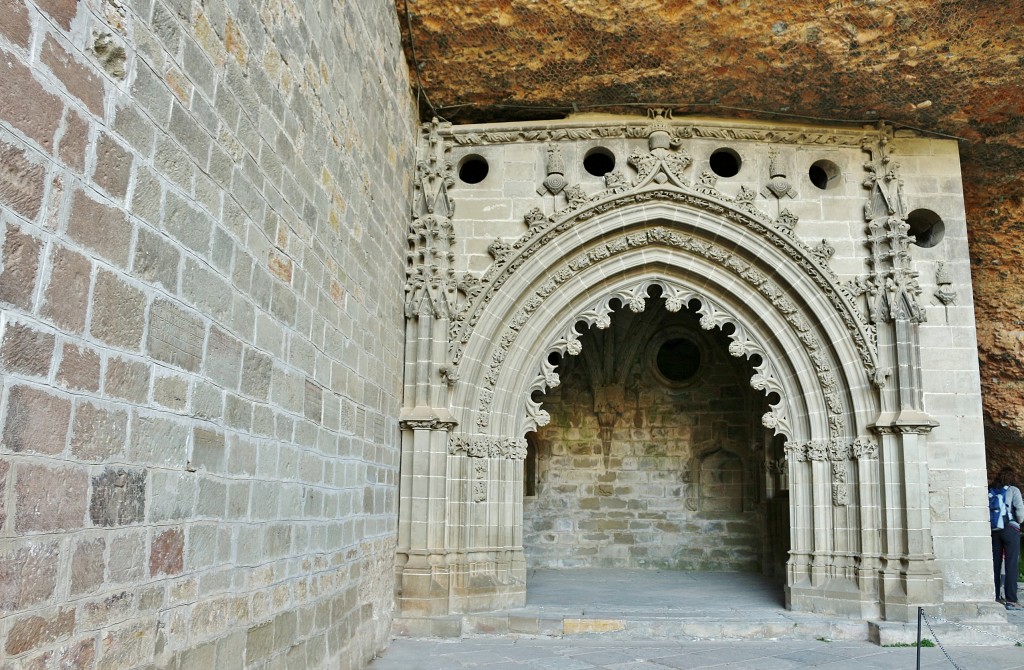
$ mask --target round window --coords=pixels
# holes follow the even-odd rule
[[[681,383],[692,379],[698,372],[701,362],[701,355],[699,347],[692,341],[685,338],[677,337],[669,339],[662,343],[657,352],[655,361],[658,372],[668,381],[674,383]]]

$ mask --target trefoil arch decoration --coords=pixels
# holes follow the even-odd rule
[[[768,395],[776,394],[779,398],[762,417],[762,425],[791,440],[793,435],[788,416],[792,414],[786,392],[767,351],[743,323],[719,304],[705,295],[668,279],[643,279],[626,288],[611,291],[574,314],[557,332],[555,338],[542,349],[541,361],[525,398],[524,420],[519,432],[524,434],[548,423],[550,417],[533,396],[560,385],[560,380],[555,365],[550,362],[551,355],[577,355],[582,352],[580,324],[601,329],[611,326],[612,303],[617,301],[635,313],[643,313],[646,309],[651,287],[661,288],[661,297],[668,312],[677,312],[695,301],[699,303],[700,326],[705,330],[720,329],[728,323],[733,329],[727,336],[731,340],[728,350],[730,355],[749,359],[756,355],[760,360],[750,381],[751,387]],[[845,426],[841,405],[837,402],[834,426],[841,432]],[[836,384],[830,369],[822,375],[832,384]]]

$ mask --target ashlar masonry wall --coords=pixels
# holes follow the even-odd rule
[[[0,371],[0,658],[2,667],[360,668],[386,643],[392,615],[402,342],[401,294],[416,120],[393,5],[382,0],[339,1],[285,0],[0,0]]]
[[[662,569],[761,572],[773,542],[766,519],[764,455],[765,431],[758,421],[766,408],[763,396],[749,387],[749,364],[728,355],[728,338],[719,331],[702,331],[693,312],[670,313],[658,299],[639,316],[624,307],[613,312],[608,330],[589,329],[582,337],[582,354],[562,359],[562,384],[543,396],[552,421],[536,432],[536,478],[534,495],[524,498],[523,541],[528,567],[658,568]],[[685,373],[675,380],[663,376],[658,367],[682,356],[666,342],[691,342]]]

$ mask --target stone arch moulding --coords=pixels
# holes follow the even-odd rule
[[[872,382],[876,364],[873,335],[845,286],[797,239],[737,210],[716,204],[712,214],[670,192],[654,189],[641,199],[629,195],[620,209],[605,201],[600,212],[579,212],[534,228],[496,255],[496,260],[451,326],[449,368],[459,370],[452,391],[452,410],[459,418],[460,432],[520,436],[545,417],[531,397],[557,380],[557,372],[547,359],[552,352],[571,356],[578,345],[578,324],[606,327],[613,299],[638,312],[645,309],[650,287],[659,285],[667,308],[676,310],[696,299],[705,329],[732,325],[730,354],[762,359],[751,384],[782,398],[765,423],[790,439],[809,440],[810,427],[789,426],[795,416],[805,421],[826,418],[815,439],[851,439],[877,416],[878,405]],[[806,405],[800,410],[788,406],[797,398]],[[587,226],[574,225],[581,215]]]

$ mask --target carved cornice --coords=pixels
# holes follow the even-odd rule
[[[449,455],[460,455],[475,458],[502,458],[516,460],[525,459],[527,452],[527,441],[523,438],[514,438],[457,434],[452,434],[449,440],[448,451]]]
[[[541,127],[534,125],[526,127],[512,125],[462,126],[449,129],[445,133],[458,146],[476,146],[500,144],[594,140],[620,138],[635,139],[648,137],[650,122],[638,116],[634,122],[589,122],[584,125],[575,125],[569,122]],[[672,137],[683,139],[715,139],[729,141],[751,141],[777,144],[852,147],[860,146],[866,133],[863,129],[829,130],[808,128],[764,127],[743,127],[740,122],[732,122],[728,125],[719,125],[711,122],[689,123],[684,120],[669,120],[667,125]]]

